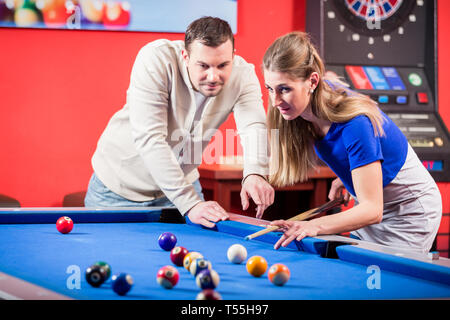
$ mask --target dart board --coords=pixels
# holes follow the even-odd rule
[[[333,4],[337,12],[342,16],[342,20],[348,27],[357,32],[361,32],[371,36],[379,36],[385,34],[394,30],[401,26],[408,18],[417,1],[405,0],[334,0]]]
[[[411,66],[423,65],[429,54],[426,50],[434,50],[423,45],[428,41],[433,41],[434,26],[433,13],[434,8],[432,0],[313,0],[309,0],[307,4],[306,26],[312,33],[314,39],[318,41],[318,48],[327,63],[334,63],[345,64],[351,61],[361,64],[387,64]]]
[[[400,128],[426,167],[437,181],[450,181],[450,135],[439,114],[437,96],[437,73],[436,0],[306,0],[306,28],[324,60],[326,69],[334,73],[343,79],[355,90],[372,98],[380,107]]]

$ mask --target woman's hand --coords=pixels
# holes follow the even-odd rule
[[[336,178],[336,179],[332,181],[330,190],[328,196],[329,200],[334,200],[338,198],[343,197],[344,199],[344,205],[348,205],[348,203],[350,199],[350,195],[345,188],[343,183],[342,182],[339,178]]]
[[[274,250],[280,248],[280,246],[285,247],[294,240],[300,241],[305,237],[312,237],[317,236],[319,231],[319,227],[313,221],[295,221],[278,220],[271,222],[271,226],[278,226],[284,233],[274,246]]]
[[[256,218],[260,219],[267,208],[268,207],[273,204],[275,195],[274,189],[265,179],[260,176],[255,174],[251,174],[245,178],[242,187],[240,195],[241,199],[242,207],[244,211],[248,209],[250,203],[249,200],[251,198],[257,206]]]

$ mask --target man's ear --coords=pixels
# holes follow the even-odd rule
[[[188,64],[189,60],[189,54],[187,50],[186,49],[182,49],[181,53],[184,61],[185,61],[186,64]]]

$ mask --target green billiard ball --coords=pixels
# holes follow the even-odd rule
[[[101,261],[99,261],[94,264],[95,265],[97,265],[103,267],[106,271],[107,275],[106,273],[106,280],[109,279],[109,278],[111,274],[111,267],[108,263]]]

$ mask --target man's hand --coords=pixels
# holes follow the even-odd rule
[[[275,195],[274,189],[265,179],[258,175],[253,174],[246,177],[243,184],[240,195],[243,210],[247,210],[249,206],[249,200],[251,197],[257,206],[256,218],[261,218],[264,212],[269,206],[273,204]]]
[[[187,214],[192,223],[199,224],[212,229],[218,221],[227,220],[229,217],[228,213],[215,201],[204,201],[200,202],[190,209]]]

